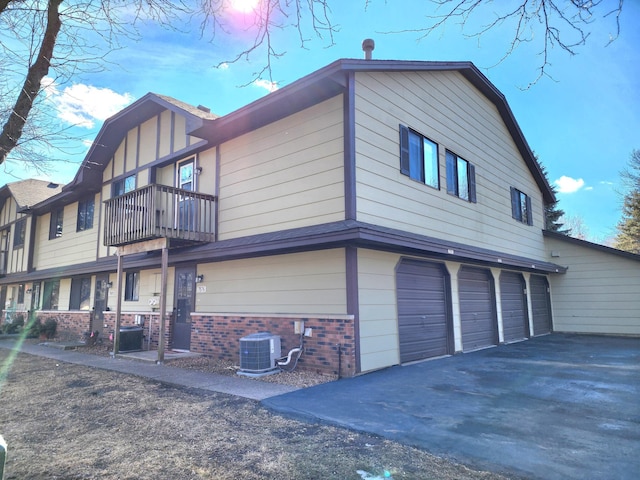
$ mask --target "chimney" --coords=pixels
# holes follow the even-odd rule
[[[365,59],[367,60],[371,60],[372,58],[372,51],[373,51],[375,47],[375,43],[373,39],[365,39],[362,43],[362,49],[365,53]]]

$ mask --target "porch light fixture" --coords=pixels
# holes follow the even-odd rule
[[[195,168],[195,173],[197,174],[201,174],[203,169],[201,168],[203,167],[199,166]]]
[[[204,279],[204,277],[201,273],[200,275],[197,275],[195,281],[197,283],[202,283]]]
[[[107,283],[106,281],[106,285],[108,288],[112,288],[113,287],[113,283],[112,281],[108,281]]]
[[[31,294],[32,293],[32,289],[30,288],[26,290],[27,295],[28,294]]]

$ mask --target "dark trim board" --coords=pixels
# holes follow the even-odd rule
[[[564,273],[567,269],[559,265],[506,254],[434,238],[349,220],[220,241],[197,246],[172,249],[170,255],[170,266],[194,262],[203,263],[334,248],[354,247],[378,250],[442,261],[446,260],[469,264],[545,274],[550,273]],[[6,284],[91,273],[116,271],[116,260],[112,257],[105,257],[92,262],[25,273],[16,273],[0,279],[0,284]],[[127,256],[127,265],[131,268],[157,268],[160,263],[160,251],[155,251],[144,254]]]

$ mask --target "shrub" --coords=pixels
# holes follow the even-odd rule
[[[13,318],[11,322],[6,322],[3,327],[3,333],[8,334],[15,334],[20,332],[24,326],[24,317],[22,314],[18,314]]]
[[[38,338],[43,328],[40,318],[37,318],[31,323],[27,333],[27,338]]]
[[[48,340],[54,338],[57,330],[57,319],[50,317],[45,320],[45,322],[41,328],[40,333],[45,335]]]

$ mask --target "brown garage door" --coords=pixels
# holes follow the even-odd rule
[[[529,332],[526,297],[526,288],[524,280],[521,274],[510,272],[502,272],[500,276],[500,283],[502,314],[504,342],[509,342],[523,339],[529,337]]]
[[[464,267],[459,270],[458,278],[461,322],[463,351],[469,351],[497,344],[497,324],[495,310],[495,299],[491,273],[483,269],[468,267]]]
[[[449,319],[448,294],[449,289],[448,278],[445,274],[444,268],[441,264],[413,260],[403,259],[397,269],[396,276],[396,289],[397,297],[400,358],[401,363],[444,355],[452,353],[452,327]]]
[[[550,333],[552,323],[550,303],[549,286],[546,277],[539,275],[531,275],[530,282],[533,320],[534,335],[540,335]]]

